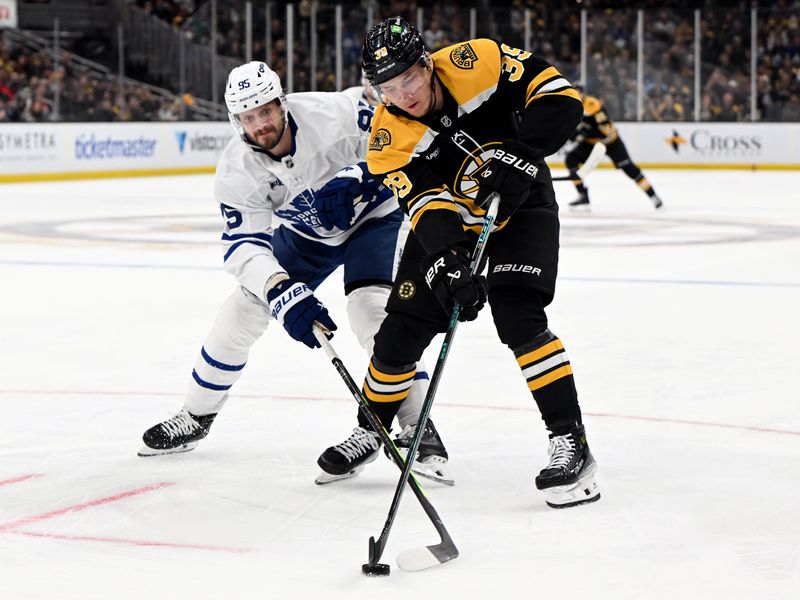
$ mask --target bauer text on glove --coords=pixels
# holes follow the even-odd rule
[[[281,282],[267,292],[269,307],[273,317],[281,323],[292,338],[303,343],[310,348],[321,347],[313,333],[313,326],[316,321],[330,332],[335,331],[337,327],[329,315],[327,310],[308,287],[305,283],[289,279]]]
[[[460,321],[470,321],[475,319],[478,313],[484,305],[487,297],[487,286],[485,278],[480,275],[470,275],[469,258],[466,250],[460,247],[456,247],[452,249],[447,248],[423,260],[422,267],[426,282],[444,309],[449,313],[454,308],[455,304],[460,304],[462,308],[459,318]]]
[[[494,154],[475,174],[479,184],[476,200],[476,204],[485,208],[488,206],[488,199],[493,192],[499,192],[501,199],[497,219],[498,223],[508,219],[528,197],[533,183],[538,172],[537,164],[542,158],[542,153],[514,139],[507,139],[502,144],[494,150]]]

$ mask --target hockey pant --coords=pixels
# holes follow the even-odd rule
[[[238,287],[223,304],[196,360],[184,405],[191,414],[204,415],[219,412],[227,400],[230,389],[240,377],[247,362],[251,347],[260,338],[272,319],[267,306],[242,287]],[[385,307],[390,287],[383,285],[371,285],[354,289],[347,297],[347,311],[349,323],[361,346],[371,355],[375,334],[386,314]],[[428,387],[427,375],[422,367],[422,372],[414,382],[413,389],[406,407],[397,414],[401,427],[416,423],[420,408]]]

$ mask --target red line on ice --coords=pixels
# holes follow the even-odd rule
[[[43,474],[37,473],[32,473],[4,480],[0,480],[0,485],[12,484],[20,482],[25,481],[43,476]]]
[[[80,511],[97,506],[119,501],[134,496],[164,488],[175,484],[169,482],[160,482],[114,495],[96,499],[83,503],[28,517],[26,517],[0,525],[0,532],[5,532],[26,525],[53,518],[67,513]]]
[[[605,413],[584,412],[587,416],[657,422],[752,431],[763,433],[771,433],[800,436],[800,431],[754,426],[687,420],[659,417],[654,417]],[[147,392],[89,391],[49,390],[0,390],[0,394],[51,395],[87,395],[120,396],[143,395],[156,396],[183,397],[184,393],[170,392]],[[256,399],[289,400],[330,401],[353,402],[352,398],[318,396],[270,395],[239,393],[236,397]],[[535,409],[531,407],[516,407],[440,402],[436,406],[462,408],[529,412]]]
[[[209,545],[162,542],[157,541],[93,536],[85,536],[45,533],[22,531],[9,531],[6,533],[11,533],[16,535],[73,541],[83,541],[109,543],[115,544],[154,547],[159,547],[179,549],[190,549],[216,551],[234,553],[249,553],[252,549]]]

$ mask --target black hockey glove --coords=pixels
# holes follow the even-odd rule
[[[450,314],[456,304],[460,304],[462,308],[458,320],[464,322],[474,320],[486,302],[488,289],[485,277],[481,275],[470,275],[468,252],[462,247],[446,248],[446,249],[426,257],[422,262],[421,269],[425,276],[426,282],[446,312]]]
[[[536,164],[543,159],[543,153],[524,144],[514,139],[508,139],[503,141],[501,146],[495,149],[493,157],[486,162],[475,175],[479,183],[479,188],[476,198],[476,204],[484,208],[488,208],[488,199],[491,193],[498,192],[501,198],[496,222],[502,222],[508,219],[522,204],[528,197],[538,171]]]

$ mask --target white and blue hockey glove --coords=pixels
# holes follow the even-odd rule
[[[329,230],[335,227],[344,230],[349,228],[355,215],[355,204],[362,199],[366,200],[377,193],[381,182],[369,173],[365,161],[355,165],[342,169],[329,181],[315,193],[317,214],[322,227]]]
[[[330,332],[335,331],[337,327],[324,306],[314,295],[305,283],[289,279],[281,282],[267,291],[267,298],[272,316],[281,323],[292,338],[303,343],[310,348],[319,348],[320,344],[315,337],[312,330],[314,322],[317,321]]]

